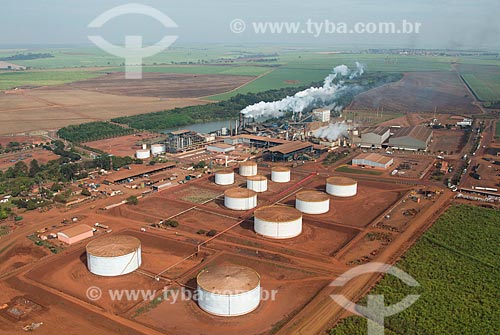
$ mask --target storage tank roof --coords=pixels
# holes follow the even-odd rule
[[[308,202],[322,202],[330,199],[330,198],[326,193],[318,191],[304,191],[296,194],[296,199]]]
[[[282,223],[294,221],[302,217],[302,213],[298,210],[292,207],[273,205],[275,206],[266,206],[258,209],[254,212],[254,216],[259,219],[271,222]]]
[[[140,247],[141,243],[139,239],[135,237],[126,235],[112,235],[110,236],[104,237],[93,241],[88,244],[86,248],[87,253],[95,256],[102,257],[113,257],[126,255],[131,253],[135,251]]]
[[[240,162],[240,166],[256,166],[257,164],[256,162],[252,161],[246,161],[241,163]]]
[[[197,285],[206,291],[218,294],[230,295],[233,294],[241,294],[255,289],[260,283],[260,276],[256,271],[250,268],[243,266],[227,263],[224,264],[212,266],[205,269],[200,272],[197,277]]]
[[[215,174],[234,174],[234,171],[232,170],[219,170],[221,171],[216,171]]]
[[[252,190],[244,188],[233,188],[226,190],[224,193],[224,195],[232,198],[249,198],[255,196],[256,196],[256,192]]]
[[[330,177],[326,179],[328,184],[344,186],[354,185],[357,184],[357,181],[353,179],[345,177]]]
[[[290,170],[290,168],[282,166],[276,166],[272,168],[272,171],[277,172],[289,172]]]
[[[256,175],[254,176],[249,176],[248,175],[247,180],[258,181],[263,181],[268,179],[265,176],[261,175]]]

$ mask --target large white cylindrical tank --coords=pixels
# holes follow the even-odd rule
[[[276,166],[278,167],[273,167],[271,173],[271,179],[273,182],[284,183],[289,182],[291,178],[291,173],[290,168],[281,166]]]
[[[268,206],[257,209],[254,213],[254,229],[256,233],[270,238],[281,239],[293,238],[301,234],[302,230],[302,213],[298,210],[292,207],[274,205],[272,206]]]
[[[354,179],[343,177],[331,177],[327,179],[326,187],[326,191],[328,194],[340,197],[349,197],[353,196],[357,194],[357,183]]]
[[[146,159],[150,158],[151,154],[150,150],[145,149],[141,149],[136,151],[136,158],[139,159]]]
[[[154,157],[155,156],[162,154],[166,152],[166,145],[164,144],[154,144],[152,145],[151,146],[151,153]]]
[[[228,170],[221,170],[223,171],[219,171],[215,172],[215,183],[219,185],[229,185],[234,184],[235,178],[235,176],[234,171]]]
[[[248,177],[249,176],[253,176],[257,175],[257,163],[253,161],[246,161],[241,163],[240,162],[239,170],[239,174],[242,176]]]
[[[330,201],[330,197],[326,193],[317,191],[304,191],[296,194],[296,208],[303,213],[310,214],[321,214],[329,212]]]
[[[228,208],[234,210],[248,210],[257,207],[257,193],[253,190],[242,188],[232,188],[224,191],[224,205]]]
[[[134,237],[125,235],[111,235],[93,241],[88,244],[86,248],[87,260],[87,264],[89,271],[97,275],[104,276],[118,276],[130,273],[134,271],[140,267],[142,262],[141,249],[141,244],[140,240]]]
[[[249,176],[247,179],[247,188],[256,192],[263,192],[267,191],[268,186],[267,183],[267,179],[265,176],[261,175],[257,175],[253,176]]]
[[[219,316],[240,316],[254,311],[260,305],[261,292],[260,275],[255,271],[247,267],[225,263],[227,264],[217,265],[206,268],[199,273],[197,277],[197,285],[198,305],[205,311],[211,314]]]

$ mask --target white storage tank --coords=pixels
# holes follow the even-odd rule
[[[296,208],[303,213],[310,214],[321,214],[329,212],[330,201],[330,197],[326,193],[318,191],[303,191],[296,194]]]
[[[353,179],[344,177],[331,177],[327,179],[326,188],[326,192],[329,194],[340,197],[349,197],[357,195],[357,181]]]
[[[136,158],[139,159],[146,159],[150,158],[151,154],[150,150],[146,149],[141,149],[136,151]]]
[[[234,171],[230,170],[223,170],[215,172],[215,183],[218,185],[229,185],[234,184],[235,178],[235,176]]]
[[[260,305],[261,291],[260,275],[257,272],[250,268],[238,265],[227,263],[216,265],[206,268],[199,273],[197,277],[197,285],[198,305],[205,311],[211,314],[219,316],[240,316],[254,311]]]
[[[291,172],[290,168],[282,166],[277,166],[272,168],[271,175],[271,179],[273,182],[284,183],[289,182],[291,178]]]
[[[257,207],[257,193],[253,190],[242,188],[232,188],[224,191],[224,203],[225,207],[235,210],[248,210]]]
[[[155,156],[162,154],[166,152],[166,145],[164,144],[154,144],[152,145],[151,146],[151,153],[154,157]]]
[[[263,192],[267,191],[267,187],[268,187],[267,183],[267,179],[265,176],[261,175],[254,175],[256,176],[251,176],[247,177],[247,188],[256,192]]]
[[[239,164],[239,174],[242,176],[248,177],[249,176],[253,176],[257,175],[257,163],[253,161],[246,161]]]
[[[272,206],[268,206],[257,209],[254,213],[254,228],[255,232],[266,237],[278,239],[284,239],[296,237],[302,233],[302,213],[298,210],[292,207],[274,205]]]
[[[142,262],[141,251],[141,241],[135,237],[126,235],[111,235],[92,241],[86,246],[87,264],[89,271],[97,275],[104,276],[118,276],[130,273],[134,271],[140,267]]]

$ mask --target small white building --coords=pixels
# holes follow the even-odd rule
[[[224,143],[216,143],[208,146],[207,146],[206,150],[211,152],[220,153],[228,153],[235,150],[235,146],[233,145],[228,144]]]
[[[325,122],[329,122],[331,117],[331,113],[329,109],[325,109],[319,108],[321,109],[317,109],[313,110],[313,120],[316,121]]]

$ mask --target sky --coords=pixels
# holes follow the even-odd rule
[[[87,35],[100,35],[110,42],[123,45],[125,35],[142,35],[146,44],[154,44],[166,35],[176,35],[178,45],[235,43],[253,45],[276,44],[321,46],[325,47],[350,46],[357,48],[397,47],[404,48],[486,49],[496,51],[500,50],[500,21],[497,16],[500,11],[500,1],[496,0],[303,0],[176,0],[138,0],[134,1],[108,0],[2,0],[0,8],[0,47],[39,45],[90,45]],[[393,22],[399,26],[402,20],[421,23],[420,33],[416,34],[345,34],[320,32],[304,33],[303,29],[308,20],[317,24],[328,22],[336,25],[345,22],[349,28],[357,22],[366,23]],[[129,14],[114,18],[100,28],[89,28],[88,24],[95,18],[111,8],[133,2],[159,9],[177,24],[178,28],[167,28],[153,18],[137,14]],[[298,22],[302,25],[300,33],[256,33],[253,29],[254,22]],[[236,19],[246,22],[246,31],[239,33],[231,32],[230,23]]]

